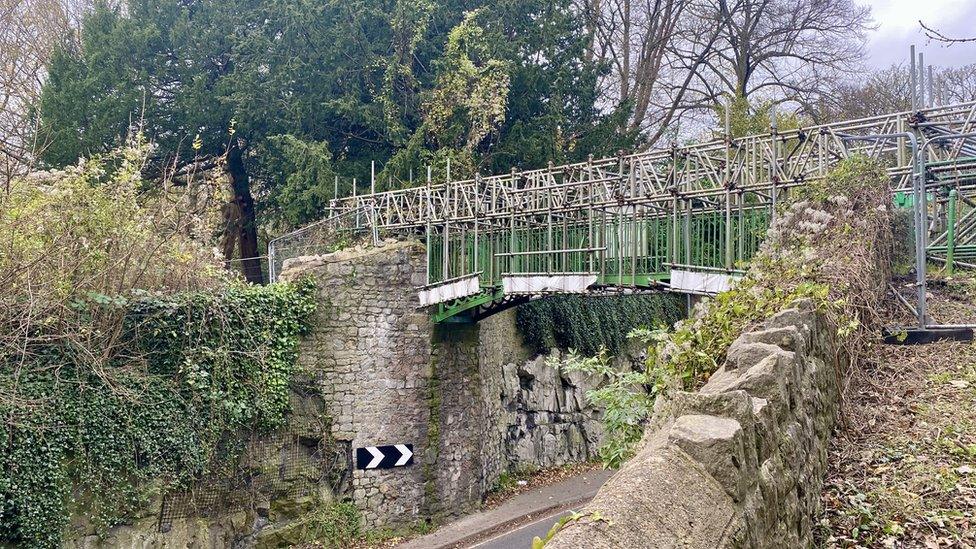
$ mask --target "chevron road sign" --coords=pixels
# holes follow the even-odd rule
[[[362,448],[357,448],[356,453],[357,468],[362,470],[383,469],[387,469],[409,465],[413,464],[413,452],[412,445],[408,444],[399,444],[387,446],[370,446]]]

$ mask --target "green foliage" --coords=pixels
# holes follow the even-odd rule
[[[298,529],[298,538],[317,547],[322,547],[326,549],[344,549],[352,546],[362,536],[362,519],[359,511],[354,504],[346,502],[339,503],[321,504],[316,510],[302,518],[295,525],[290,525],[288,529]]]
[[[736,96],[729,105],[723,105],[716,109],[718,119],[724,127],[726,116],[725,110],[729,109],[729,127],[732,138],[739,138],[747,136],[769,133],[771,129],[771,116],[775,105],[771,102],[766,102],[755,105],[751,105],[746,97]],[[781,132],[800,128],[803,120],[795,114],[788,113],[779,108],[776,112],[777,131]]]
[[[255,173],[268,179],[280,178],[274,190],[269,193],[262,204],[262,210],[266,212],[266,221],[275,220],[285,227],[301,225],[322,215],[334,195],[336,174],[333,168],[333,157],[327,143],[306,141],[291,134],[270,136],[256,147]]]
[[[344,175],[343,192],[348,194],[351,176],[368,186],[372,159],[383,169],[382,186],[390,175],[405,181],[411,168],[420,182],[423,162],[434,163],[441,178],[447,157],[452,157],[454,177],[470,176],[475,170],[506,171],[513,165],[538,168],[549,161],[578,160],[624,147],[633,140],[618,133],[619,119],[599,115],[597,77],[602,69],[586,56],[587,33],[570,0],[414,0],[321,2],[314,0],[227,0],[219,2],[187,2],[183,0],[126,0],[120,4],[101,2],[81,21],[81,48],[63,48],[54,54],[39,106],[40,131],[50,142],[43,160],[58,167],[119,146],[136,125],[158,146],[153,165],[224,154],[231,142],[245,149],[243,159],[260,211],[275,229],[320,218],[332,190],[331,172]]]
[[[0,461],[0,541],[31,547],[57,547],[72,508],[101,529],[121,523],[158,493],[182,487],[208,473],[222,471],[234,461],[238,448],[228,442],[241,431],[264,431],[284,425],[289,407],[289,384],[297,356],[298,336],[304,332],[315,302],[310,281],[264,287],[237,285],[223,291],[144,296],[128,300],[107,299],[97,294],[74,302],[82,320],[105,308],[123,309],[122,337],[114,348],[99,350],[111,355],[109,360],[94,365],[90,354],[68,342],[37,340],[19,356],[5,356],[0,363],[0,394],[16,397],[0,401],[0,413],[5,419],[6,450]]]
[[[439,166],[445,165],[449,156],[452,162],[452,174],[469,175],[476,171],[474,153],[487,137],[498,130],[504,120],[510,81],[509,63],[497,58],[496,44],[500,43],[500,37],[490,37],[478,20],[483,10],[468,12],[463,21],[448,34],[445,52],[438,62],[438,77],[432,90],[427,93],[423,108],[424,123],[417,129],[417,135],[411,138],[406,148],[400,150],[391,160],[380,180],[410,167],[428,164]]]
[[[0,257],[0,277],[6,288],[0,297],[0,360],[5,352],[5,337],[15,332],[21,311],[33,310],[38,318],[55,322],[64,320],[57,309],[78,295],[89,291],[106,294],[132,287],[173,290],[212,286],[224,282],[226,275],[207,250],[198,242],[186,237],[186,221],[155,196],[144,193],[139,172],[144,156],[144,147],[133,146],[88,160],[81,164],[57,171],[35,173],[29,177],[11,182],[8,193],[0,194],[0,241],[4,244]]]
[[[661,383],[665,381],[660,368],[647,371],[618,369],[611,362],[611,357],[603,348],[595,357],[585,357],[573,351],[563,360],[551,359],[549,365],[570,372],[578,371],[601,377],[604,381],[598,388],[587,391],[586,397],[590,403],[604,410],[603,423],[605,431],[604,441],[598,451],[601,460],[607,468],[618,468],[629,455],[629,449],[635,441],[639,440],[643,431],[643,425]]]
[[[887,176],[883,166],[864,158],[852,158],[842,163],[825,179],[811,185],[793,199],[792,206],[779,214],[781,224],[771,227],[764,250],[753,259],[749,272],[730,289],[703,303],[692,317],[678,323],[673,331],[637,329],[630,336],[641,339],[648,347],[647,369],[635,371],[618,370],[611,363],[608,351],[603,348],[591,358],[572,352],[560,366],[564,369],[602,376],[606,381],[601,387],[587,393],[588,400],[605,409],[606,438],[599,454],[607,467],[616,467],[631,456],[641,437],[657,397],[672,388],[692,390],[705,383],[724,361],[729,347],[741,333],[801,299],[808,299],[831,317],[841,339],[850,338],[863,326],[852,303],[858,292],[847,283],[839,287],[832,283],[837,271],[852,261],[863,262],[863,258],[847,258],[856,238],[851,219],[830,214],[825,210],[839,211],[856,206],[861,222],[879,221],[882,214],[874,205],[887,188]],[[861,248],[871,247],[872,243],[862,243]]]
[[[885,167],[875,160],[865,156],[857,155],[849,158],[837,164],[827,177],[810,182],[799,190],[800,194],[797,198],[818,201],[828,201],[835,197],[843,197],[847,200],[855,200],[857,195],[866,191],[870,192],[888,181],[889,177]]]
[[[613,356],[624,350],[628,332],[637,327],[653,327],[663,323],[669,325],[680,319],[681,313],[680,297],[662,294],[657,295],[607,296],[600,297],[580,296],[551,296],[520,306],[516,312],[519,329],[526,343],[537,352],[546,353],[553,349],[569,350],[573,349],[584,355],[595,355],[603,349]]]

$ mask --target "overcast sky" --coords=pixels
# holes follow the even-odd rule
[[[872,7],[872,12],[877,28],[868,38],[869,64],[881,68],[893,63],[908,62],[908,47],[914,43],[925,53],[926,64],[949,66],[958,66],[976,62],[976,43],[958,44],[948,47],[935,42],[928,42],[920,28],[919,19],[950,36],[959,37],[976,36],[976,0],[861,0]]]

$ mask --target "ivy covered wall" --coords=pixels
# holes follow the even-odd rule
[[[553,349],[567,350],[572,349],[586,356],[596,355],[604,346],[610,355],[616,355],[624,349],[628,334],[635,328],[655,328],[662,325],[670,326],[683,317],[682,297],[672,294],[598,296],[555,295],[527,303],[517,308],[517,324],[525,343],[535,351],[544,354]]]
[[[69,519],[81,520],[100,532],[126,521],[152,501],[210,475],[218,475],[232,468],[244,449],[245,433],[264,433],[285,425],[289,410],[289,385],[296,366],[299,336],[307,331],[315,303],[310,281],[260,287],[235,284],[224,290],[163,295],[147,295],[131,300],[94,294],[72,305],[81,317],[111,313],[123,315],[116,346],[104,350],[112,360],[95,362],[88,353],[59,338],[56,344],[37,343],[18,357],[0,355],[0,377],[4,394],[15,394],[17,399],[0,399],[0,413],[5,420],[0,461],[0,543],[26,547],[60,547]],[[43,323],[33,329],[43,332]]]

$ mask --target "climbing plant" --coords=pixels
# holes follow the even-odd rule
[[[546,353],[553,349],[575,350],[584,355],[594,355],[604,349],[613,356],[624,349],[629,331],[640,327],[651,328],[661,325],[671,325],[682,316],[681,299],[675,295],[656,295],[602,296],[551,296],[520,306],[516,312],[517,323],[526,343],[537,352]]]
[[[140,175],[147,149],[137,144],[62,170],[35,174],[12,183],[8,193],[0,194],[0,327],[0,546],[59,547],[70,516],[99,532],[126,519],[160,495],[232,466],[238,449],[229,441],[246,439],[240,433],[265,431],[283,424],[288,413],[289,381],[295,366],[298,337],[306,328],[314,303],[310,281],[256,288],[231,279],[195,237],[193,218],[174,206],[187,198],[175,190],[164,195],[148,190]]]
[[[0,402],[0,412],[6,419],[4,458],[0,458],[0,541],[31,547],[57,547],[72,509],[101,530],[124,521],[154,497],[231,466],[239,449],[228,441],[244,432],[262,432],[284,425],[289,407],[289,385],[297,356],[298,336],[305,331],[315,303],[310,282],[263,287],[236,285],[222,291],[145,297],[131,302],[95,297],[75,303],[79,311],[124,308],[123,335],[110,360],[95,368],[86,354],[65,344],[34,345],[26,362],[0,362],[0,379],[5,394],[15,393],[19,400]]]

